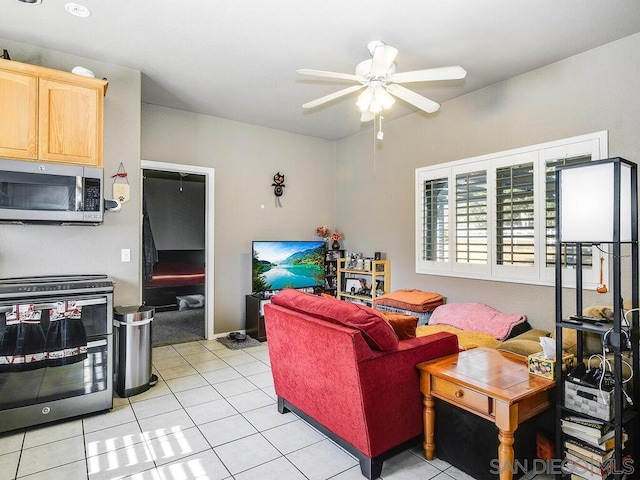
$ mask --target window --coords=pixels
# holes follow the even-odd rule
[[[605,131],[533,146],[416,169],[416,272],[420,273],[548,285],[553,285],[555,260],[555,170],[557,166],[607,158],[607,132]],[[596,285],[598,280],[591,258],[591,245],[583,244],[583,258],[586,268],[583,272],[585,286]],[[576,245],[565,244],[561,253],[563,265],[569,270],[564,277],[569,284],[573,278],[571,272],[575,267]]]

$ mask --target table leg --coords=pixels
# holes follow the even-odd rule
[[[514,450],[513,446],[514,442],[514,431],[507,431],[499,430],[498,438],[500,442],[498,450],[498,455],[500,474],[500,480],[512,480],[514,463]]]
[[[514,433],[518,427],[518,403],[510,405],[508,403],[500,401],[495,401],[495,423],[499,430],[498,439],[500,443],[498,449],[498,456],[500,473],[499,480],[512,480],[514,468],[514,450],[513,445],[515,440]]]
[[[435,401],[433,395],[424,395],[423,400],[424,408],[423,412],[424,432],[425,437],[423,445],[425,453],[425,458],[428,460],[433,460],[435,449],[434,435],[435,425]]]

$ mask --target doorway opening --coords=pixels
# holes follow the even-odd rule
[[[213,181],[214,169],[210,168],[142,160],[141,165],[143,217],[142,254],[142,303],[156,308],[153,331],[153,345],[157,346],[213,338],[214,324],[213,291]]]

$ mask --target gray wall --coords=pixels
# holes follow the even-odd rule
[[[95,227],[80,226],[0,225],[0,277],[36,275],[101,273],[110,275],[116,281],[115,304],[138,304],[140,300],[140,268],[139,264],[140,224],[140,201],[138,188],[140,173],[140,137],[141,75],[138,71],[73,56],[7,40],[0,38],[0,45],[10,53],[12,60],[68,71],[78,64],[92,70],[98,77],[106,77],[109,81],[104,110],[104,167],[107,198],[111,198],[112,181],[111,176],[116,173],[121,161],[128,174],[129,183],[133,186],[130,201],[124,204],[120,213],[105,213],[104,224]],[[120,248],[131,248],[131,263],[120,263]]]
[[[205,250],[205,184],[201,182],[185,180],[181,183],[176,179],[154,178],[148,176],[144,180],[144,191],[153,237],[157,250]]]
[[[142,159],[147,160],[215,168],[215,223],[214,232],[215,254],[215,333],[244,329],[244,297],[251,292],[251,240],[315,240],[315,226],[323,224],[332,226],[335,221],[335,143],[314,138],[182,111],[145,104],[142,109]],[[281,198],[282,208],[276,208],[272,184],[274,175],[278,172],[285,174],[284,194]]]
[[[415,168],[554,140],[602,130],[609,130],[609,154],[638,162],[640,148],[640,34],[616,42],[495,85],[443,104],[439,113],[429,116],[418,113],[384,125],[384,141],[375,144],[370,131],[340,141],[337,145],[337,224],[346,231],[345,248],[372,254],[375,250],[385,252],[391,261],[392,289],[415,288],[442,293],[451,302],[483,302],[505,312],[527,314],[533,325],[551,330],[554,317],[554,289],[550,287],[460,279],[441,276],[415,274],[414,194]],[[585,305],[611,305],[611,297],[594,293],[586,296]]]

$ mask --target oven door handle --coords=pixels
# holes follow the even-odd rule
[[[107,345],[108,342],[107,339],[103,339],[99,340],[87,342],[87,348],[94,348]]]
[[[107,304],[107,297],[97,297],[99,298],[84,299],[75,301],[75,305],[79,307],[86,306],[91,306],[96,305]],[[43,303],[33,304],[34,310],[40,311],[42,310],[55,309],[57,306],[57,302],[51,302],[49,303]],[[13,309],[13,305],[7,305],[3,306],[0,306],[0,313],[10,313]],[[29,304],[29,302],[15,302],[18,304]]]

